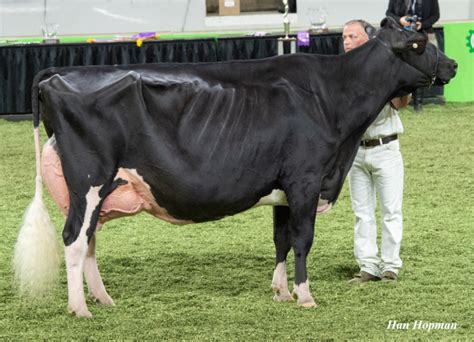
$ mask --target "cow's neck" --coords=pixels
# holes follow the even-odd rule
[[[334,82],[334,88],[330,94],[332,106],[335,110],[338,123],[339,134],[344,138],[357,131],[361,136],[375,119],[385,105],[400,88],[403,83],[402,76],[403,62],[381,44],[373,39],[352,53],[341,56],[337,59],[338,67],[337,73],[341,78],[338,82]]]

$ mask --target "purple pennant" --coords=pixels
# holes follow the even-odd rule
[[[301,47],[302,46],[310,46],[310,41],[309,32],[305,31],[300,31],[302,32],[297,32],[297,46]]]
[[[156,34],[156,32],[142,32],[137,34],[136,34],[132,36],[133,39],[137,39],[140,38],[144,39],[149,38],[155,38]]]

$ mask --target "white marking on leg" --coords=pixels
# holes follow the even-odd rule
[[[101,277],[99,271],[97,263],[95,249],[96,251],[96,238],[95,233],[90,241],[87,253],[84,264],[84,273],[91,297],[95,300],[98,300],[101,304],[106,305],[115,305],[112,299],[108,294],[106,290]]]
[[[312,307],[316,307],[317,305],[311,295],[309,285],[309,280],[306,280],[306,282],[299,285],[294,284],[294,289],[293,294],[297,299],[297,304],[304,307],[308,308]]]
[[[102,186],[95,187],[91,187],[86,196],[86,210],[84,216],[84,220],[78,238],[70,245],[65,247],[65,254],[67,271],[68,291],[68,309],[70,313],[74,312],[77,316],[90,317],[92,316],[86,306],[83,285],[83,271],[86,254],[88,249],[86,231],[90,226],[93,213],[100,201],[99,191],[101,190]]]
[[[272,283],[272,288],[275,293],[273,299],[278,302],[285,301],[289,301],[293,299],[289,291],[288,286],[286,268],[286,262],[283,261],[277,264],[274,271]]]

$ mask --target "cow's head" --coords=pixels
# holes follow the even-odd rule
[[[409,92],[415,88],[431,85],[443,85],[447,83],[455,76],[457,68],[457,64],[454,60],[450,59],[434,45],[428,42],[426,35],[418,32],[410,31],[403,29],[392,17],[387,17],[381,21],[381,28],[376,38],[395,53],[399,58],[412,67],[414,75],[418,84],[410,84],[405,90]]]

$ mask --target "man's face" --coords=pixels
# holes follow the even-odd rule
[[[351,50],[360,46],[369,40],[368,36],[363,27],[359,23],[355,23],[344,26],[342,35],[343,39],[344,51],[347,52]]]

